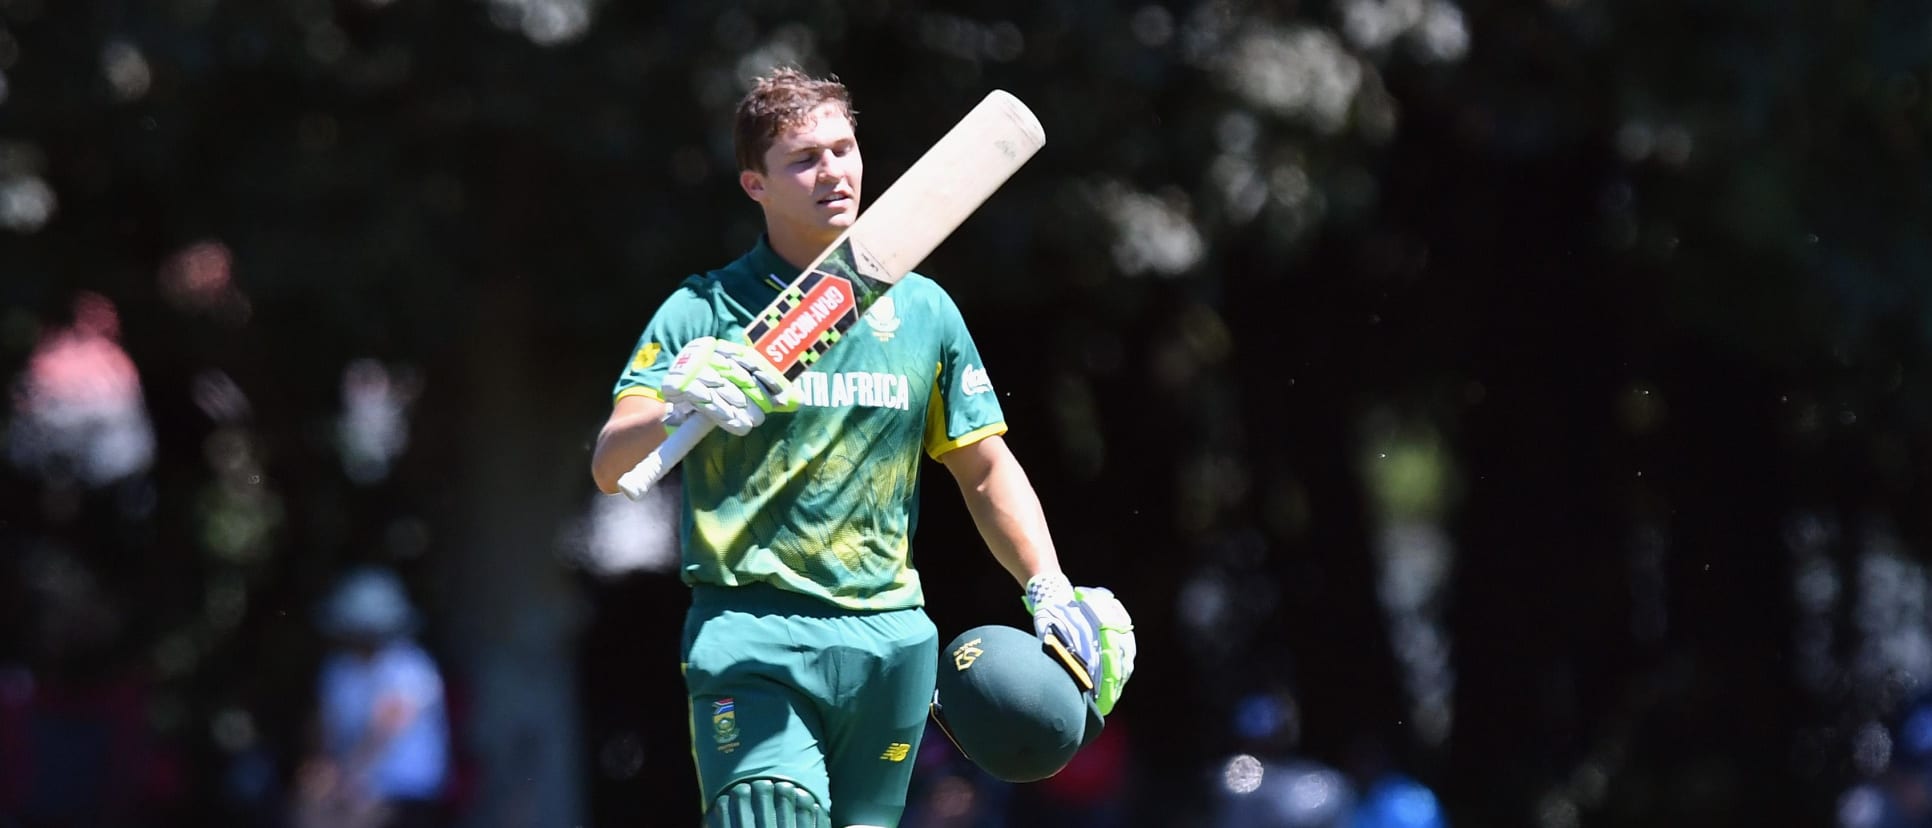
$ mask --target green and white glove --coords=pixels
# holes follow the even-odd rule
[[[1077,587],[1075,591],[1078,606],[1095,619],[1099,632],[1099,669],[1094,673],[1096,704],[1103,716],[1110,714],[1134,671],[1137,652],[1137,643],[1132,618],[1124,606],[1109,589],[1101,587]]]
[[[672,408],[663,421],[668,428],[677,428],[695,415],[703,416],[731,434],[742,436],[764,422],[769,412],[794,410],[799,405],[791,383],[759,353],[738,342],[705,336],[686,345],[675,358],[659,388],[664,400]]]
[[[1131,615],[1109,589],[1098,587],[1074,587],[1062,573],[1036,575],[1026,585],[1025,603],[1033,617],[1036,634],[1044,641],[1051,632],[1076,656],[1081,659],[1093,681],[1096,705],[1103,716],[1111,713],[1134,669],[1137,647]]]

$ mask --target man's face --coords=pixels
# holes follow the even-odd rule
[[[823,104],[800,127],[780,133],[764,154],[765,172],[741,171],[741,184],[749,196],[763,206],[769,224],[784,223],[795,236],[821,236],[828,243],[852,223],[858,216],[863,163],[851,122],[836,104]]]

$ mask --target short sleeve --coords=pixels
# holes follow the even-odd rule
[[[715,314],[712,306],[699,292],[696,278],[687,281],[658,308],[634,347],[612,391],[612,402],[631,396],[644,396],[654,399],[661,399],[658,389],[673,357],[689,342],[713,333]]]
[[[935,387],[928,406],[925,446],[927,454],[936,459],[953,450],[1005,432],[1006,425],[988,370],[956,305],[943,290],[937,292],[941,327],[940,360],[936,368]]]

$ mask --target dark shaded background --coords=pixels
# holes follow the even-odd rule
[[[1347,0],[1324,2],[1021,3],[192,0],[0,0],[0,372],[13,383],[0,500],[0,657],[11,682],[114,697],[144,765],[114,777],[143,825],[238,824],[246,767],[270,789],[292,763],[318,648],[308,614],[334,576],[357,561],[396,566],[424,604],[459,707],[464,800],[473,825],[689,825],[696,815],[675,646],[686,593],[662,566],[615,562],[603,537],[662,536],[662,513],[598,498],[585,471],[610,386],[644,320],[681,275],[726,262],[754,239],[758,216],[733,185],[728,114],[747,77],[778,61],[838,74],[855,92],[874,195],[989,88],[1011,89],[1041,115],[1049,146],[923,266],[956,296],[976,334],[1073,578],[1119,592],[1140,622],[1141,667],[1116,717],[1132,742],[1132,825],[1198,825],[1244,694],[1285,685],[1300,697],[1303,753],[1338,764],[1366,737],[1435,789],[1456,826],[1826,825],[1842,792],[1895,766],[1890,727],[1932,669],[1925,511],[1932,253],[1925,134],[1932,121],[1932,6],[1906,2]],[[944,472],[933,466],[916,555],[942,636],[988,620],[1024,624],[1015,588],[983,552]],[[125,350],[139,387],[95,350],[54,365],[63,333]]]

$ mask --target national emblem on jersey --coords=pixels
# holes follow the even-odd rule
[[[896,307],[890,294],[879,297],[876,301],[863,315],[875,336],[882,342],[889,341],[900,328],[901,320],[896,314]]]
[[[643,371],[654,365],[661,350],[660,344],[654,342],[643,345],[636,353],[632,362],[631,371]]]
[[[727,697],[713,702],[713,735],[719,751],[729,754],[739,746],[739,731],[735,718],[735,704],[733,698]]]

